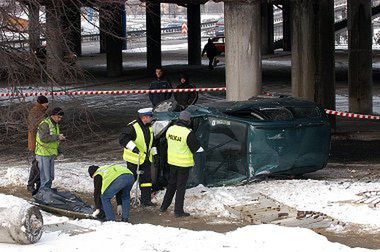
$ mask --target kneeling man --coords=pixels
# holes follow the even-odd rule
[[[93,214],[93,217],[96,218],[103,208],[107,221],[115,221],[115,215],[112,208],[111,199],[116,195],[118,203],[121,201],[122,209],[122,221],[128,222],[130,207],[130,192],[134,182],[134,177],[132,172],[125,166],[116,164],[100,166],[90,166],[88,170],[89,174],[94,180],[94,197],[95,205],[96,209]],[[118,208],[119,211],[119,205]]]

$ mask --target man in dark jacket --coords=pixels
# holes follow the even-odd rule
[[[48,108],[48,99],[44,96],[40,95],[37,99],[37,104],[30,110],[27,121],[28,127],[28,147],[29,151],[33,153],[33,158],[28,180],[27,189],[33,196],[37,192],[40,186],[40,175],[38,166],[37,161],[34,154],[36,145],[36,138],[37,130],[38,126],[41,122],[46,116],[46,112]]]
[[[214,69],[213,64],[214,58],[216,57],[218,53],[217,49],[211,39],[209,37],[208,42],[204,47],[203,51],[202,52],[202,58],[206,52],[209,61],[209,65],[208,67],[211,71],[212,70]]]
[[[137,176],[137,168],[139,168],[140,172],[139,182],[141,191],[141,203],[143,207],[155,206],[151,201],[152,184],[151,171],[151,164],[153,160],[153,155],[157,155],[157,151],[153,144],[153,131],[151,124],[153,117],[152,108],[143,108],[138,111],[138,118],[130,123],[128,125],[123,131],[120,137],[119,142],[124,149],[123,159],[127,162],[127,166],[133,173],[136,180]]]
[[[164,77],[164,72],[162,68],[161,67],[157,67],[155,71],[156,76],[156,80],[152,82],[151,81],[150,88],[148,89],[152,90],[171,89],[172,89],[172,86],[170,81],[168,78]],[[149,96],[150,101],[151,101],[153,106],[157,105],[161,102],[170,99],[172,95],[172,93],[164,93],[154,94],[150,93]]]
[[[190,105],[191,105],[195,104],[198,98],[198,93],[196,92],[177,92],[173,94],[176,101],[179,106],[179,111],[183,111],[184,110]],[[180,89],[194,89],[195,87],[194,85],[190,84],[189,79],[186,75],[182,75],[180,80],[180,84],[175,88]]]
[[[174,212],[176,217],[185,217],[191,214],[184,212],[183,205],[184,207],[184,199],[187,181],[189,176],[190,169],[194,166],[194,156],[196,153],[204,151],[197,139],[194,132],[190,129],[191,121],[191,117],[190,113],[186,111],[182,111],[175,125],[170,126],[166,132],[166,136],[168,148],[167,154],[168,160],[167,160],[170,167],[170,172],[167,190],[166,191],[163,202],[160,208],[160,212],[165,212],[170,205],[175,194],[176,195]]]

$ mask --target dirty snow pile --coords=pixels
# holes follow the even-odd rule
[[[343,222],[365,225],[376,230],[380,230],[380,208],[371,208],[366,205],[353,204],[349,203],[361,198],[358,194],[368,191],[380,191],[380,181],[368,183],[363,182],[312,180],[277,180],[262,182],[244,186],[234,187],[230,187],[208,188],[201,186],[191,189],[186,192],[186,206],[188,211],[197,213],[201,215],[215,215],[219,217],[238,217],[229,212],[227,206],[232,206],[247,205],[254,202],[256,193],[263,194],[281,203],[301,211],[314,211],[321,212]],[[160,203],[164,193],[162,191],[158,196]]]
[[[353,204],[352,202],[360,199],[359,193],[370,191],[380,191],[380,181],[365,182],[345,180],[309,180],[273,180],[265,181],[244,186],[234,186],[213,188],[209,188],[201,186],[187,190],[185,206],[186,210],[198,216],[213,216],[225,218],[239,218],[228,210],[230,207],[246,205],[255,200],[255,195],[259,193],[263,194],[281,203],[303,211],[314,211],[321,212],[343,222],[364,225],[369,229],[380,231],[380,207],[372,208],[365,204]],[[93,181],[89,178],[87,170],[88,166],[94,163],[86,162],[57,162],[55,170],[55,179],[52,186],[72,191],[92,193],[93,189]],[[26,164],[9,167],[4,164],[0,164],[0,186],[4,187],[9,186],[25,186],[29,172],[29,166]],[[160,191],[154,199],[159,205],[162,201],[164,192]],[[98,162],[97,165],[103,165],[107,163]]]
[[[76,226],[80,234],[70,235],[60,231],[50,232],[45,232],[40,241],[32,245],[0,244],[0,251],[34,251],[38,252],[51,251],[101,251],[105,250],[114,252],[121,251],[215,251],[241,251],[245,250],[268,251],[303,251],[371,251],[366,249],[357,248],[353,249],[337,243],[330,242],[324,237],[308,229],[296,228],[289,228],[272,225],[265,225],[249,226],[224,234],[208,231],[197,231],[144,224],[131,225],[127,223],[109,222],[103,223],[92,220],[70,220],[64,217],[58,217],[44,214],[45,225],[55,225],[61,223],[66,223],[72,226]],[[6,205],[12,201],[21,201],[14,197],[0,194],[0,206]]]

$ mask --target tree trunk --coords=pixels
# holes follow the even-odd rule
[[[43,225],[43,219],[40,210],[35,206],[31,206],[25,203],[12,206],[8,208],[0,207],[0,242],[3,243],[31,244],[36,243],[41,238]]]

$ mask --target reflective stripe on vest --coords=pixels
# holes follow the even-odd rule
[[[59,140],[48,143],[43,142],[40,138],[39,134],[37,129],[35,154],[39,156],[58,156],[58,152]],[[45,123],[48,124],[50,131],[50,135],[55,136],[59,136],[60,132],[59,125],[53,123],[50,117],[46,117],[39,125],[39,126]]]
[[[133,174],[128,168],[122,165],[119,165],[116,164],[112,165],[107,165],[99,167],[95,173],[94,176],[99,175],[102,177],[102,183],[101,194],[103,194],[113,181],[123,174]]]
[[[152,187],[152,183],[141,183],[140,187],[142,188],[147,187]]]
[[[136,139],[134,142],[139,150],[140,154],[140,165],[141,165],[145,162],[146,154],[149,153],[149,161],[151,162],[153,161],[153,157],[151,151],[150,151],[152,147],[153,141],[153,131],[152,127],[149,126],[150,136],[149,148],[147,151],[147,147],[143,131],[141,127],[137,121],[133,121],[128,125],[133,124],[136,134]],[[133,152],[127,148],[125,146],[124,150],[123,159],[126,161],[137,165],[138,163],[138,154]]]
[[[168,162],[169,164],[181,167],[190,167],[194,166],[194,160],[193,155],[187,144],[187,138],[191,130],[185,127],[174,125],[167,130],[166,137],[168,145]]]

